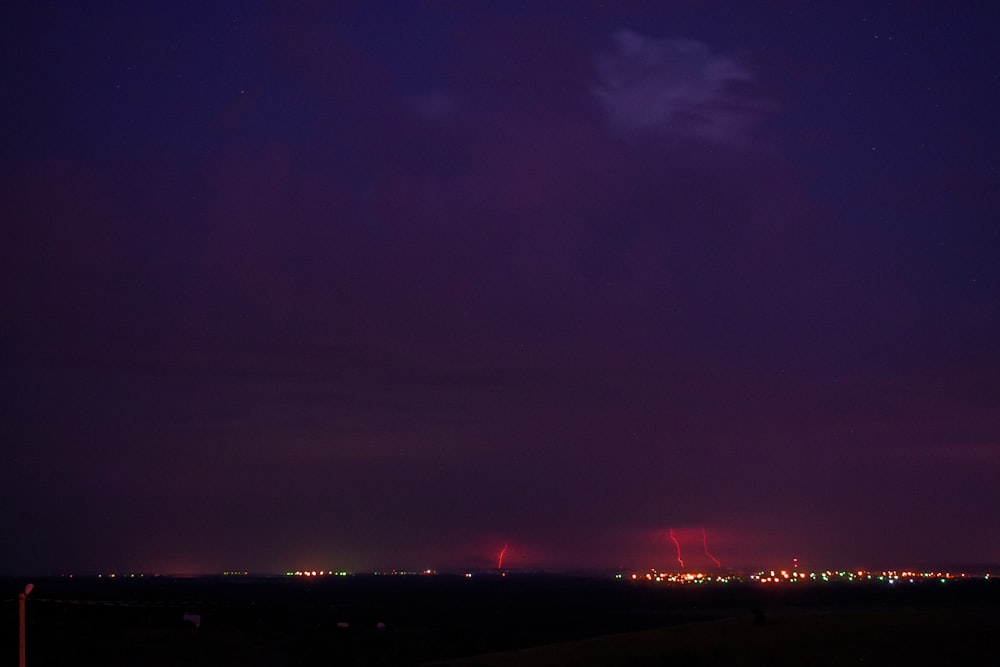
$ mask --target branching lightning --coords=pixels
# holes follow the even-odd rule
[[[508,545],[506,543],[499,554],[498,559],[498,564],[497,568],[502,570],[503,559],[508,549]]]
[[[714,562],[717,567],[721,567],[720,561],[709,552],[707,544],[707,533],[704,527],[702,529],[703,539],[704,553]]]
[[[672,527],[669,531],[669,536],[671,540],[675,544],[677,552],[677,559],[682,569],[685,567],[684,562],[681,556],[681,552],[680,545],[674,534]]]

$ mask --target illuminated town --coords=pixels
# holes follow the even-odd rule
[[[701,572],[662,572],[655,570],[639,573],[617,573],[615,578],[638,582],[647,582],[669,584],[714,584],[747,583],[766,585],[784,585],[818,583],[881,583],[891,585],[899,583],[914,583],[932,581],[943,583],[955,580],[982,579],[990,580],[990,573],[972,574],[964,572],[892,570],[827,570],[812,572],[782,570],[762,570],[751,573],[727,572],[723,574],[713,574]]]
[[[806,571],[782,569],[759,570],[751,572],[728,570],[714,573],[701,571],[665,571],[651,569],[643,571],[623,571],[614,574],[614,579],[629,582],[673,585],[746,583],[764,585],[792,585],[834,583],[879,583],[888,585],[934,581],[941,583],[963,580],[991,580],[992,573],[943,570],[869,570],[863,569]],[[276,574],[254,573],[244,570],[232,570],[214,574],[186,576],[259,577],[281,577],[311,579],[363,576],[461,576],[465,578],[533,574],[545,574],[545,572],[496,568],[492,569],[458,572],[440,572],[435,569],[411,570],[406,569],[364,572],[332,569],[326,570],[290,570]],[[102,573],[95,576],[100,579],[130,579],[179,575],[152,573]],[[75,574],[63,574],[64,578],[75,578]]]
[[[991,573],[974,573],[943,570],[868,570],[864,569],[842,570],[802,571],[796,569],[760,570],[749,573],[729,570],[715,573],[696,571],[676,572],[652,569],[641,572],[617,572],[613,579],[629,582],[674,585],[701,585],[741,583],[763,585],[794,585],[834,583],[881,584],[889,585],[938,581],[942,583],[964,580],[991,580]],[[449,575],[433,569],[417,570],[393,570],[358,573],[334,569],[328,570],[291,570],[283,573],[284,577],[318,578],[364,576],[424,576]],[[465,578],[525,574],[520,570],[497,569],[456,573]],[[248,576],[247,571],[224,572],[224,576]]]
[[[631,583],[659,585],[714,585],[741,584],[775,586],[819,584],[882,584],[889,585],[931,582],[945,583],[964,580],[991,580],[990,568],[979,567],[972,571],[955,568],[892,569],[872,570],[862,568],[813,570],[800,569],[798,559],[791,559],[790,568],[762,568],[729,569],[721,567],[718,561],[708,550],[706,540],[705,553],[717,567],[706,569],[685,568],[678,549],[678,562],[681,566],[681,570],[662,570],[655,568],[644,570],[619,570],[612,575],[615,580]],[[475,577],[496,577],[555,574],[544,570],[530,570],[504,567],[503,557],[507,550],[506,544],[500,552],[496,567],[472,570],[396,569],[356,572],[342,568],[302,569],[290,569],[277,573],[253,573],[247,570],[235,569],[201,576],[320,579],[343,578],[358,576],[366,577],[460,576],[467,579]],[[96,576],[101,579],[129,579],[178,575],[141,573],[103,573]],[[588,577],[599,579],[609,575],[590,572]],[[73,574],[63,574],[62,577],[73,578]],[[670,537],[677,544],[671,530]]]

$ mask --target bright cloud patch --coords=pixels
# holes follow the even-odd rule
[[[746,143],[749,133],[762,111],[762,104],[739,89],[753,78],[749,70],[731,57],[712,53],[701,41],[686,39],[652,39],[628,30],[620,30],[613,35],[614,49],[598,55],[596,62],[598,82],[591,91],[605,108],[614,127],[629,135],[653,132],[727,143]]]

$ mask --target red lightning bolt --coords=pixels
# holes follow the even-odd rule
[[[703,537],[704,553],[714,562],[717,567],[721,567],[720,561],[711,554],[708,549],[707,542],[707,534],[706,529],[702,528]]]
[[[502,569],[502,564],[505,553],[507,552],[508,546],[506,543],[501,551],[500,551],[498,559],[498,569]]]
[[[684,562],[681,557],[680,545],[674,534],[672,527],[669,531],[669,536],[675,545],[677,550],[677,560],[683,570],[684,566]]]

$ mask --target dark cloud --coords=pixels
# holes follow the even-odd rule
[[[202,23],[181,6],[140,21],[87,15],[89,30],[75,31],[69,7],[56,23],[31,22],[43,43],[62,47],[35,61],[28,39],[9,41],[13,106],[4,108],[18,148],[0,158],[5,241],[0,251],[5,466],[0,467],[0,492],[5,534],[31,534],[3,557],[0,569],[304,567],[443,566],[489,563],[509,541],[511,562],[530,566],[664,564],[670,527],[692,546],[706,525],[718,557],[733,565],[798,555],[835,565],[917,555],[939,558],[997,548],[969,517],[994,501],[997,305],[991,123],[963,110],[976,102],[951,84],[941,112],[908,68],[887,97],[872,97],[898,62],[884,52],[877,75],[866,74],[869,45],[840,52],[815,17],[784,16],[789,29],[731,28],[691,8],[679,18],[645,6],[578,14],[473,4],[453,13],[411,8],[417,22],[388,22],[364,3],[329,11],[318,5],[285,9],[228,8]],[[920,60],[930,81],[948,81],[955,54]],[[812,77],[798,63],[827,63],[829,52],[857,56]],[[893,138],[871,151],[871,128],[889,125]],[[156,54],[137,53],[147,35]],[[925,542],[931,523],[941,542]]]

